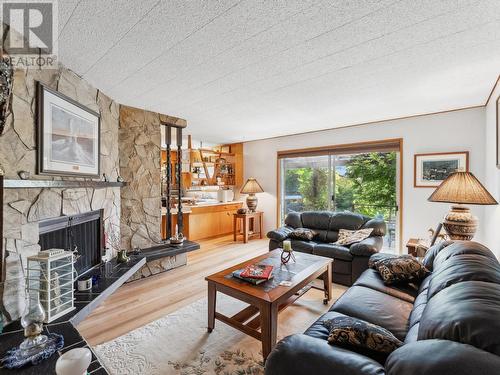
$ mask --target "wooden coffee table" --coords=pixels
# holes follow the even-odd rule
[[[268,253],[206,277],[208,284],[208,332],[212,332],[215,326],[215,318],[262,342],[262,353],[265,360],[276,343],[277,337],[277,319],[278,313],[295,301],[312,287],[311,282],[321,276],[323,280],[323,289],[325,293],[324,304],[331,300],[332,292],[332,259],[304,253],[294,253],[296,257],[296,262],[291,261],[286,265],[282,265],[280,259],[281,250],[277,249]],[[254,263],[274,265],[273,279],[256,286],[231,276],[232,272]],[[250,304],[247,308],[230,317],[216,311],[216,297],[217,291]],[[280,281],[290,281],[292,286],[279,286]]]

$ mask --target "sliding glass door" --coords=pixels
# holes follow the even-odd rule
[[[340,211],[346,210],[363,214],[367,216],[384,218],[387,223],[388,231],[384,244],[385,250],[395,250],[398,235],[398,171],[399,151],[375,151],[373,152],[359,152],[341,153],[329,152],[323,154],[284,157],[280,157],[280,217],[282,222],[289,212],[296,211],[317,211],[321,210]]]

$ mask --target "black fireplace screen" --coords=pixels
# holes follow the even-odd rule
[[[75,264],[75,268],[80,276],[81,275],[96,265],[100,263],[103,246],[103,237],[102,210],[77,215],[60,217],[52,219],[44,220],[39,223],[40,236],[39,243],[42,250],[54,248],[61,248],[67,250],[77,250],[80,256]]]

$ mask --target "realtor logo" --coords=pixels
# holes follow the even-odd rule
[[[57,52],[57,0],[33,0],[29,1],[9,0],[0,0],[1,6],[2,32],[2,49],[12,58],[18,60],[12,65],[17,66],[21,65],[42,67],[55,61],[55,56]],[[19,56],[23,56],[20,61]]]

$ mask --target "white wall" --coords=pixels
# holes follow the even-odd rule
[[[485,133],[485,111],[482,107],[471,109],[357,126],[258,141],[246,142],[244,148],[244,167],[246,177],[256,177],[266,192],[258,195],[260,210],[264,211],[264,228],[271,231],[276,225],[277,195],[277,151],[285,150],[396,138],[403,138],[403,247],[409,237],[426,237],[428,228],[435,227],[449,209],[449,205],[426,201],[433,190],[432,188],[413,188],[414,153],[458,151],[470,151],[470,170],[483,182],[485,178],[485,160],[484,155]],[[475,238],[478,242],[483,240],[482,229],[484,208],[476,206],[471,209],[479,218],[481,225]]]
[[[500,85],[497,86],[486,107],[485,148],[485,186],[498,202],[500,199],[500,170],[496,166],[496,101],[500,94]],[[489,206],[485,207],[484,220],[484,242],[491,250],[495,252],[497,257],[500,258],[500,206]]]

